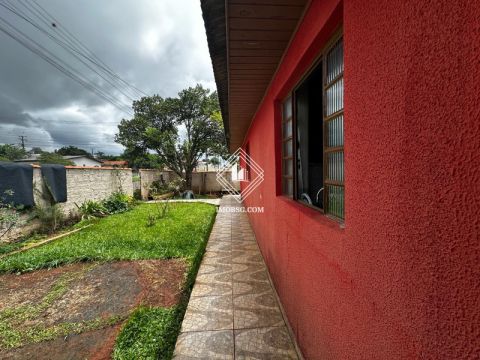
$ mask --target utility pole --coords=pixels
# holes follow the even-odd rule
[[[21,142],[21,146],[24,151],[25,151],[25,144],[26,136],[22,135],[20,136],[19,137],[19,138]]]

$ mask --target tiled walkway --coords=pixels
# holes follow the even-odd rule
[[[225,213],[219,212],[216,219],[188,306],[182,326],[181,333],[177,341],[174,359],[298,359],[297,355],[269,280],[264,262],[260,253],[246,214],[242,213]],[[240,206],[233,197],[224,197],[221,202],[221,206]]]

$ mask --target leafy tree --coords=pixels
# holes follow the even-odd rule
[[[210,164],[218,168],[220,166],[221,162],[219,158],[220,157],[213,157],[209,159],[208,160],[208,164]]]
[[[67,159],[64,159],[63,156],[57,153],[42,152],[38,159],[41,164],[57,164],[69,166],[73,166],[74,164],[73,162]]]
[[[0,157],[10,161],[16,160],[24,158],[27,154],[27,152],[20,147],[12,144],[3,144],[5,145],[0,145]]]
[[[157,95],[150,97],[145,97],[133,103],[134,118],[130,120],[122,120],[119,126],[119,132],[116,136],[116,141],[126,147],[128,151],[136,151],[146,153],[150,150],[154,150],[159,157],[159,161],[185,180],[186,188],[191,188],[193,170],[197,165],[200,158],[207,153],[211,155],[227,153],[224,133],[220,113],[217,94],[198,85],[181,91],[176,98],[163,98]]]
[[[150,169],[159,168],[163,166],[160,160],[158,155],[150,153],[141,149],[137,148],[129,149],[127,148],[119,158],[119,160],[124,160],[128,161],[130,167],[137,168]]]
[[[65,146],[55,151],[58,154],[64,156],[72,156],[79,155],[90,156],[90,153],[87,151],[83,149],[79,148],[75,146],[69,145],[71,146]]]

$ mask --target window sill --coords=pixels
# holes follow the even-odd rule
[[[345,224],[344,220],[336,218],[324,213],[323,209],[318,208],[298,201],[286,196],[282,195],[278,195],[277,198],[278,198],[289,206],[290,206],[303,213],[318,222],[333,229],[338,230],[343,232],[345,229]]]

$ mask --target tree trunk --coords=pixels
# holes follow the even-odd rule
[[[186,182],[185,184],[186,190],[192,190],[192,170],[187,170],[185,174],[185,178]]]

